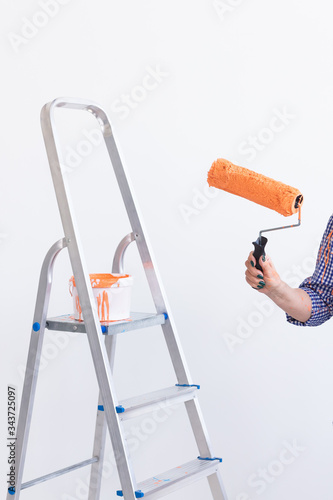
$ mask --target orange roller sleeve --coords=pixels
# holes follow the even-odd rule
[[[235,165],[224,159],[218,159],[212,165],[208,173],[208,185],[242,197],[261,205],[276,211],[285,216],[289,216],[297,212],[303,201],[303,196],[297,189],[245,168]]]

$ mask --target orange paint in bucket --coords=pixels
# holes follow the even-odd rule
[[[133,281],[133,277],[126,274],[90,274],[90,280],[96,304],[99,320],[103,322],[124,320],[130,318],[130,308],[131,292]],[[74,315],[74,319],[80,321],[84,320],[74,277],[73,275],[69,280],[70,293],[73,297]]]

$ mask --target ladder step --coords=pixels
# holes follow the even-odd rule
[[[200,386],[179,386],[178,385],[170,387],[127,399],[121,402],[116,408],[116,410],[119,415],[121,420],[126,420],[147,413],[151,411],[187,401],[194,398]]]
[[[102,333],[106,335],[110,335],[122,333],[138,329],[146,328],[151,326],[164,324],[167,318],[166,313],[159,314],[131,312],[131,317],[127,320],[105,322],[101,323]],[[73,318],[73,315],[64,315],[58,317],[48,318],[46,322],[46,328],[50,330],[64,331],[82,333],[86,333],[86,330],[84,321],[78,321]]]
[[[146,480],[137,485],[136,497],[152,500],[157,499],[196,481],[201,478],[209,476],[218,471],[218,465],[222,460],[218,458],[208,459],[204,458],[202,459],[198,458],[175,468]],[[117,496],[123,496],[122,490],[117,490]]]
[[[71,472],[77,469],[91,464],[95,462],[98,462],[99,458],[95,456],[91,458],[73,465],[64,468],[59,470],[52,473],[47,474],[38,478],[31,480],[21,484],[21,490],[46,481],[67,473]]]

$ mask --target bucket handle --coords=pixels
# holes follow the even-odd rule
[[[73,293],[74,281],[74,277],[71,277],[69,281],[69,292],[72,297],[73,297]]]

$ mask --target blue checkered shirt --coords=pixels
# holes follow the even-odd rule
[[[330,247],[333,245],[333,214],[329,220],[328,224],[323,236],[317,258],[315,271],[312,276],[307,278],[301,283],[299,287],[306,291],[309,295],[312,302],[312,312],[308,321],[302,322],[296,320],[287,314],[287,321],[298,326],[317,326],[329,320],[333,315],[333,248]]]

